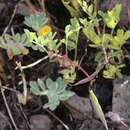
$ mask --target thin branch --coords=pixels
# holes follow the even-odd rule
[[[27,85],[24,73],[23,69],[21,67],[21,63],[19,62],[20,63],[16,62],[17,66],[17,68],[19,68],[21,72],[21,74],[23,85],[23,91],[24,89],[23,94],[24,98],[23,96],[23,102],[21,103],[26,104],[27,100]]]
[[[9,88],[6,86],[2,86],[3,91],[4,90],[8,90],[12,92],[18,93],[18,91],[14,89],[10,88]]]
[[[89,75],[81,66],[77,65],[78,69],[82,71],[88,78],[89,76]]]
[[[88,77],[83,79],[79,81],[73,85],[71,86],[75,86],[83,84],[88,82],[95,78],[95,76],[99,75],[98,74],[103,68],[105,64],[100,64],[97,68],[95,72]]]
[[[4,90],[1,85],[1,91],[4,102],[8,113],[13,125],[15,129],[15,130],[19,130],[18,129],[12,115],[9,107],[4,93]]]
[[[70,130],[68,126],[61,120],[54,114],[49,110],[48,109],[44,109],[52,116],[63,125],[66,130]]]
[[[44,57],[40,59],[33,63],[26,66],[21,66],[21,68],[22,70],[27,69],[33,67],[43,61],[47,59],[49,56],[45,56],[47,57]]]
[[[104,45],[105,40],[104,42],[105,38],[104,40],[105,32],[105,25],[103,26],[102,39],[102,49],[103,51],[105,64],[107,64],[109,62],[106,50],[106,47]]]
[[[18,4],[16,4],[12,15],[10,20],[8,24],[4,30],[2,34],[2,36],[5,35],[11,25],[12,22],[15,16],[17,10]]]

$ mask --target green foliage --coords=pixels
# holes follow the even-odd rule
[[[103,18],[103,19],[107,26],[108,27],[112,29],[114,29],[118,23],[120,19],[120,15],[121,9],[122,8],[121,4],[116,4],[116,5],[111,11],[107,11],[107,13],[102,13],[104,12],[99,11],[99,13]]]
[[[64,101],[75,94],[67,89],[67,83],[74,83],[76,76],[76,67],[79,65],[74,65],[74,61],[75,62],[79,63],[75,60],[82,56],[77,57],[77,49],[78,41],[80,36],[80,32],[83,32],[89,42],[89,46],[95,48],[95,54],[92,53],[95,58],[95,60],[98,65],[103,64],[105,69],[103,73],[104,78],[113,79],[117,77],[121,78],[121,68],[124,67],[123,60],[123,52],[122,47],[130,37],[130,31],[125,31],[119,28],[115,29],[120,19],[121,5],[117,4],[112,10],[105,12],[99,11],[97,13],[93,4],[89,4],[82,0],[62,0],[64,5],[70,12],[73,17],[70,22],[65,28],[65,35],[63,39],[56,39],[56,32],[53,33],[51,28],[48,27],[49,33],[45,31],[45,35],[38,35],[44,31],[43,27],[48,23],[48,19],[46,15],[42,12],[43,13],[38,13],[29,16],[25,18],[24,24],[33,29],[33,31],[27,30],[29,29],[24,29],[24,33],[22,34],[17,33],[12,35],[6,34],[0,37],[0,47],[7,50],[7,54],[11,60],[15,55],[25,55],[29,53],[28,47],[34,49],[32,50],[37,50],[49,56],[50,60],[58,62],[60,65],[64,64],[60,69],[59,73],[62,74],[63,79],[59,77],[55,82],[48,78],[45,83],[40,79],[36,81],[31,81],[30,83],[31,89],[30,89],[32,93],[38,96],[43,96],[41,95],[47,96],[49,102],[45,104],[44,107],[53,110],[60,104],[60,101]],[[97,99],[92,90],[90,90],[90,98],[96,113],[104,124],[107,130],[106,121]],[[63,58],[63,52],[61,53],[59,48],[61,48],[63,43],[65,46],[67,58]],[[68,51],[73,51],[71,50],[75,50],[75,55],[74,60],[69,59]],[[85,12],[85,16],[81,18],[77,18],[81,15],[81,9]],[[108,62],[104,62],[106,57],[108,58]],[[106,31],[106,26],[110,32]],[[102,21],[105,24],[102,27]],[[91,64],[95,66],[95,63],[91,63]],[[51,54],[55,56],[50,57]]]
[[[64,69],[59,72],[62,74],[63,74],[63,78],[69,83],[74,83],[75,79],[76,79],[76,75],[75,68],[73,67],[65,69]]]
[[[111,36],[111,35],[107,38],[110,40],[110,44],[107,46],[111,49],[118,50],[120,50],[124,43],[126,43],[126,39],[127,41],[129,37],[130,39],[130,31],[123,32],[125,31],[122,29],[118,29],[117,32],[116,36]]]
[[[95,31],[93,26],[88,26],[84,28],[83,31],[86,36],[89,40],[92,40],[90,41],[94,44],[90,44],[91,47],[100,47],[101,45],[101,40],[100,36],[97,35]]]
[[[124,67],[123,63],[122,65],[115,65],[117,66],[109,64],[106,66],[106,69],[108,70],[104,70],[103,73],[104,78],[111,79],[115,79],[116,77],[121,78],[122,78],[122,76],[120,68]]]
[[[110,11],[105,12],[99,11],[98,10],[98,15],[94,10],[94,6],[90,4],[89,6],[86,2],[83,2],[83,6],[82,7],[84,12],[89,16],[88,18],[80,19],[80,21],[83,25],[83,32],[85,35],[90,41],[89,47],[90,46],[96,48],[97,48],[97,53],[95,57],[95,61],[99,64],[103,63],[107,53],[107,57],[109,61],[112,64],[106,65],[106,69],[103,73],[104,77],[107,78],[112,78],[121,77],[121,68],[124,67],[124,64],[122,64],[122,60],[123,56],[122,47],[130,37],[130,31],[124,31],[123,29],[119,29],[115,30],[115,28],[119,21],[120,20],[121,4],[116,4],[114,8]],[[112,29],[111,32],[112,33],[106,33],[105,30],[105,25],[102,32],[101,33],[99,29],[100,23],[99,21],[104,21],[108,28]],[[105,47],[106,55],[103,51],[103,47],[104,49]],[[103,57],[104,54],[105,56]],[[102,17],[99,17],[100,16]]]
[[[0,37],[0,47],[7,50],[7,53],[10,59],[13,59],[11,58],[15,55],[19,55],[21,54],[25,55],[29,53],[28,49],[24,47],[24,43],[26,42],[26,35],[24,34],[21,35],[18,33],[12,36],[7,34],[5,34],[5,35]]]
[[[27,16],[25,18],[24,24],[28,26],[29,27],[30,27],[36,31],[41,27],[47,23],[48,21],[48,19],[46,15],[44,15],[46,14],[42,12],[40,13],[40,12],[33,15]]]
[[[71,49],[75,49],[76,48],[78,43],[79,33],[81,27],[77,19],[78,18],[74,18],[70,20],[70,24],[66,26],[65,30],[66,38],[66,42],[67,46],[71,51]]]
[[[80,9],[81,3],[82,5],[82,0],[61,0],[63,4],[70,13],[72,17],[77,17],[81,15]]]
[[[59,44],[61,43],[58,44],[56,39],[54,39],[55,37],[55,33],[54,35],[51,31],[48,35],[44,36],[36,36],[36,33],[34,32],[30,32],[29,30],[25,30],[25,33],[27,37],[27,39],[30,44],[28,44],[30,48],[31,46],[34,50],[38,50],[42,52],[54,51],[57,52],[58,50]]]
[[[42,80],[38,79],[37,83],[36,81],[31,81],[30,84],[31,88],[31,92],[36,95],[46,95],[48,98],[48,104],[47,102],[44,106],[44,108],[51,108],[49,109],[54,110],[60,103],[60,101],[64,101],[68,99],[70,97],[74,95],[74,93],[68,90],[66,90],[67,86],[67,84],[64,79],[63,80],[60,76],[56,81],[54,81],[49,78],[46,81],[46,86],[45,84]]]

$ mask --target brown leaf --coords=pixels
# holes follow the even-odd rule
[[[12,60],[14,55],[13,54],[12,50],[10,49],[12,48],[8,48],[7,51],[7,53],[9,60]]]

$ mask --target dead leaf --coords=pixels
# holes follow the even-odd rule
[[[12,50],[10,49],[12,48],[8,48],[7,51],[7,53],[9,60],[12,60],[14,55],[13,54]]]
[[[14,42],[15,41],[9,41],[7,44],[7,48],[8,46],[7,50],[7,54],[9,58],[9,60],[12,60],[15,55],[21,55],[19,54],[27,55],[29,52],[30,51],[26,48],[25,48],[23,44]]]

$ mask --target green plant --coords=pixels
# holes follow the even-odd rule
[[[46,13],[40,12],[42,13],[39,12],[34,15],[26,16],[25,19],[24,24],[28,26],[29,27],[30,27],[36,31],[40,28],[46,24],[47,24],[48,20],[48,17],[44,14]]]
[[[38,95],[46,95],[48,99],[48,104],[47,102],[44,106],[44,108],[51,108],[49,109],[54,110],[60,103],[60,101],[64,101],[68,99],[70,97],[74,95],[74,93],[68,90],[66,90],[67,86],[67,84],[64,79],[63,80],[60,76],[56,81],[54,81],[49,78],[46,81],[46,86],[45,83],[40,79],[38,79],[36,83],[36,81],[30,81],[31,91],[33,94]]]
[[[115,78],[114,74],[115,75],[118,77],[121,77],[121,73],[119,74],[121,68],[124,66],[122,62],[123,53],[122,52],[122,47],[126,42],[126,40],[130,38],[130,31],[125,31],[122,29],[115,29],[120,19],[121,5],[122,4],[118,4],[110,11],[105,12],[99,11],[97,12],[99,13],[94,12],[94,6],[92,5],[88,5],[85,3],[83,3],[83,9],[85,12],[89,17],[84,19],[80,19],[80,20],[83,25],[83,31],[86,36],[90,41],[90,46],[98,49],[96,58],[95,56],[95,61],[97,61],[100,65],[100,63],[104,62],[109,65],[106,65],[106,69],[103,73],[105,78]],[[99,30],[99,27],[102,20],[104,23],[103,29],[102,32]],[[110,33],[106,33],[105,30],[106,30],[105,26],[111,29],[111,31]],[[101,57],[101,55],[104,55],[104,57]],[[112,70],[114,69],[115,71]],[[102,17],[99,17],[100,16]]]
[[[62,78],[60,76],[55,82],[49,78],[44,83],[40,78],[36,81],[30,81],[31,92],[36,95],[43,95],[48,97],[48,103],[44,105],[45,108],[49,108],[53,111],[60,103],[60,101],[64,101],[75,94],[67,89],[68,84],[70,85],[73,83],[75,83],[74,85],[80,85],[88,82],[93,80],[100,71],[103,70],[103,74],[104,78],[113,79],[122,76],[121,72],[121,68],[124,67],[123,58],[123,51],[122,47],[130,37],[130,31],[128,30],[126,31],[122,29],[117,27],[117,25],[120,19],[121,4],[117,4],[112,10],[106,12],[98,11],[93,4],[89,4],[82,0],[75,0],[77,1],[71,0],[62,0],[63,3],[70,12],[73,17],[70,22],[65,28],[65,36],[61,39],[56,37],[56,32],[53,32],[52,28],[48,23],[48,17],[43,13],[37,13],[33,15],[26,17],[24,23],[33,30],[28,29],[24,29],[24,33],[22,34],[17,33],[12,35],[6,34],[0,37],[0,47],[7,50],[7,54],[11,60],[14,56],[23,55],[27,55],[29,52],[29,48],[31,48],[35,51],[36,50],[43,52],[39,54],[47,55],[49,59],[48,63],[49,62],[57,62],[59,65],[58,72],[61,74]],[[83,33],[88,41],[88,45],[96,50],[93,54],[97,66],[94,73],[90,75],[80,66],[80,62],[76,60],[81,56],[78,53],[79,36]],[[108,129],[103,112],[97,99],[92,90],[89,91],[91,101],[96,113],[104,124],[107,130]],[[83,72],[87,78],[83,79],[77,83],[75,81],[77,75],[76,74],[77,69]],[[73,52],[71,51],[75,50],[74,57],[69,58],[69,52]],[[84,17],[79,18],[81,9],[85,13]],[[60,48],[64,48],[65,52],[61,52]],[[91,64],[95,66],[95,63],[91,63]]]
[[[70,20],[70,24],[65,27],[65,32],[66,36],[65,34],[65,40],[64,41],[66,42],[64,42],[66,46],[66,55],[68,51],[68,49],[71,50],[75,49],[75,59],[76,61],[77,53],[77,47],[79,36],[79,32],[81,28],[81,27],[78,20],[76,19],[78,18],[74,18]]]
[[[80,7],[82,3],[83,0],[61,0],[63,4],[67,9],[70,13],[72,17],[77,17],[81,15]]]

